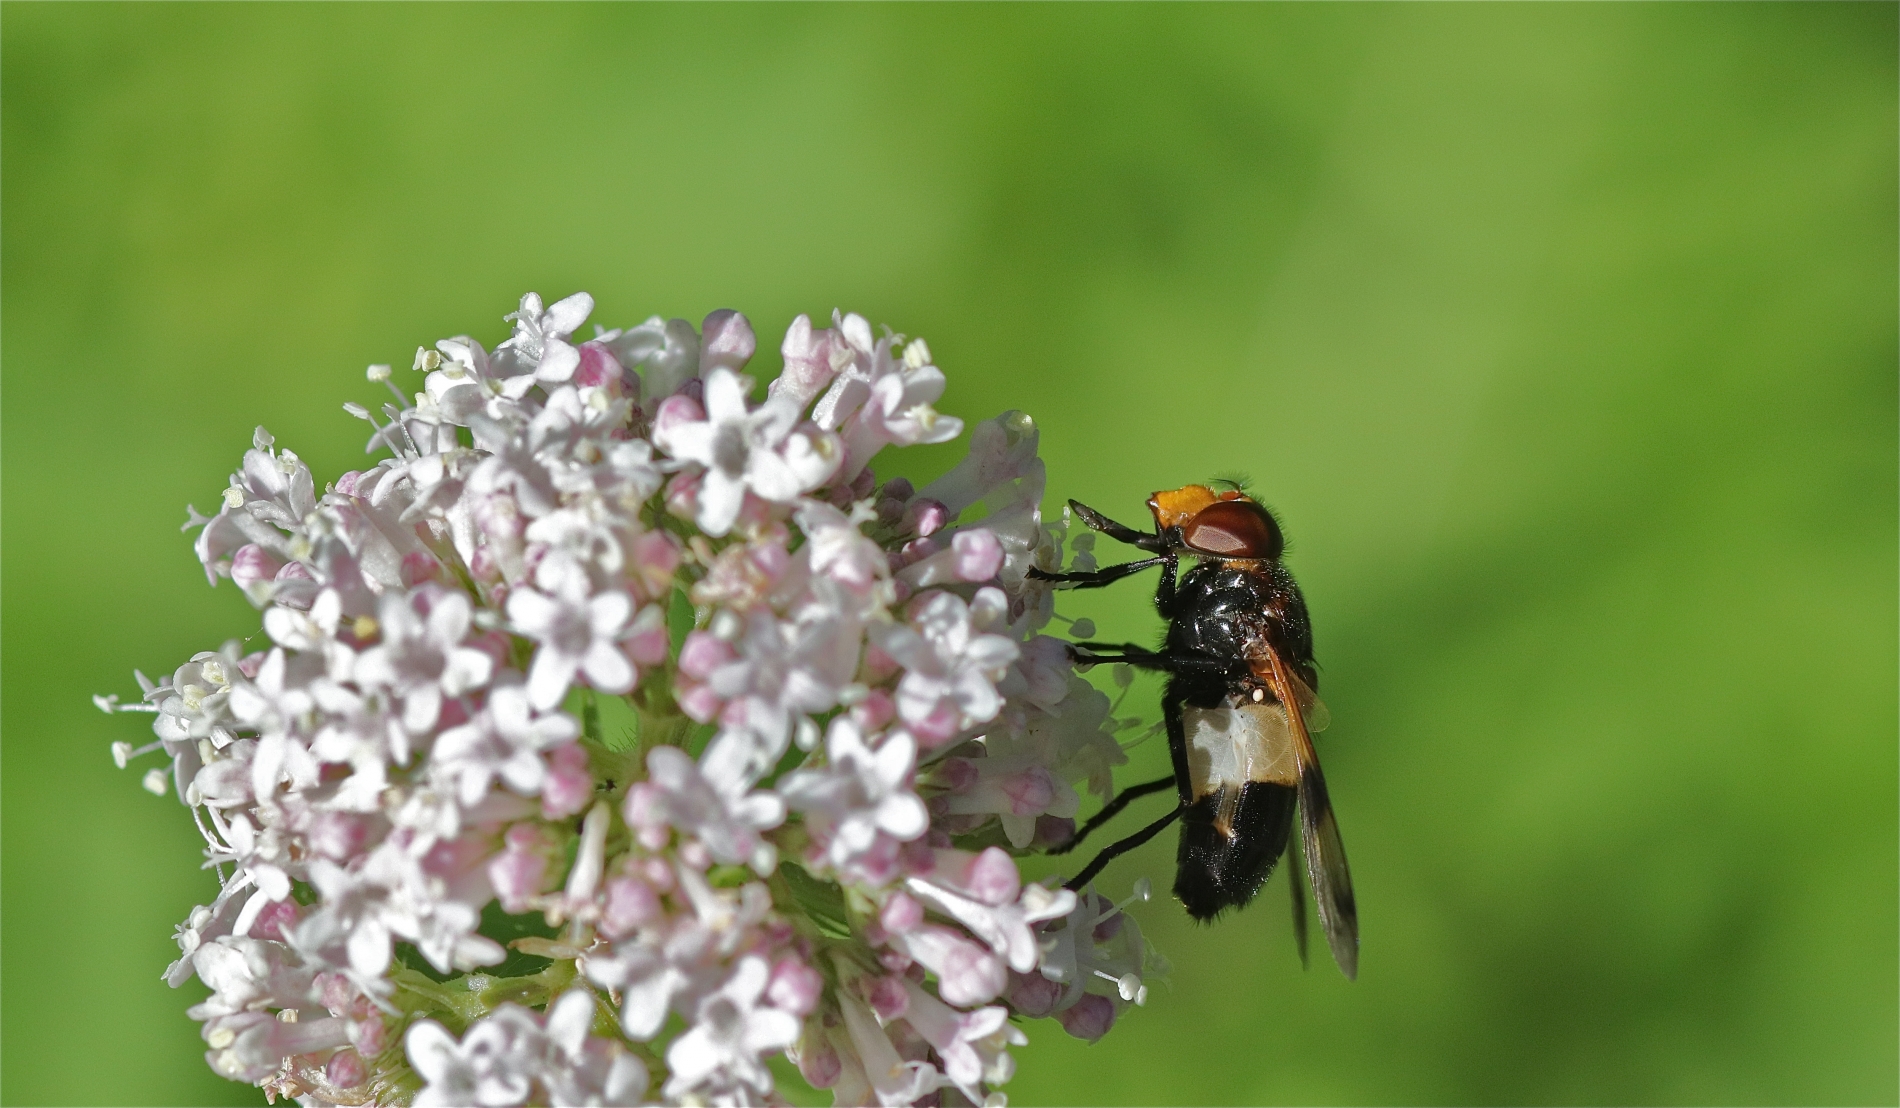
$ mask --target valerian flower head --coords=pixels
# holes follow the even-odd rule
[[[167,984],[198,978],[210,995],[194,1008],[214,1071],[311,1104],[749,1104],[781,1101],[770,1061],[783,1054],[842,1104],[1001,1103],[1025,1017],[1097,1039],[1162,968],[1123,905],[1021,877],[1017,858],[1068,836],[1084,791],[1108,800],[1127,722],[1076,670],[1065,642],[1045,634],[1054,599],[1026,570],[1062,567],[1067,521],[1044,525],[1036,425],[1019,412],[974,425],[968,457],[924,488],[873,472],[892,450],[958,438],[965,422],[938,410],[947,382],[927,346],[838,311],[826,329],[799,315],[778,345],[785,367],[756,404],[747,368],[759,341],[737,311],[578,334],[595,306],[584,292],[548,303],[526,294],[492,347],[465,334],[417,348],[414,387],[397,389],[388,365],[369,369],[399,402],[345,407],[371,425],[375,463],[323,483],[260,427],[211,516],[189,512],[198,556],[213,584],[229,577],[256,609],[269,640],[200,652],[102,711],[150,713],[156,741],[113,743],[112,756],[155,790],[189,805],[219,887],[179,925]]]

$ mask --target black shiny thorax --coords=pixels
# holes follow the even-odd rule
[[[1253,681],[1248,659],[1258,656],[1261,645],[1272,646],[1310,687],[1317,690],[1311,626],[1304,598],[1292,575],[1277,561],[1202,561],[1183,576],[1174,588],[1156,597],[1161,616],[1169,620],[1164,649],[1228,662],[1225,672],[1183,674],[1179,683],[1190,702],[1205,707]]]

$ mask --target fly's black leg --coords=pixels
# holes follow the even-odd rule
[[[1155,651],[1130,643],[1083,642],[1070,644],[1073,657],[1077,665],[1088,665],[1119,662],[1142,668],[1174,673],[1191,673],[1207,675],[1223,674],[1233,667],[1231,663],[1203,655],[1181,652]]]
[[[1049,850],[1050,855],[1066,853],[1078,846],[1086,836],[1121,812],[1131,801],[1161,790],[1175,783],[1174,775],[1158,780],[1126,788],[1092,817],[1066,842]]]
[[[1071,509],[1086,526],[1121,542],[1148,550],[1160,550],[1164,544],[1163,538],[1155,534],[1141,532],[1112,520],[1095,510],[1072,499],[1068,502]]]
[[[1057,583],[1061,586],[1070,589],[1100,588],[1145,569],[1164,564],[1168,560],[1162,557],[1155,557],[1096,570],[1058,573],[1050,573],[1034,567],[1030,568],[1027,575],[1030,579]]]
[[[1183,678],[1177,677],[1171,679],[1163,694],[1162,705],[1163,720],[1168,733],[1171,758],[1179,791],[1179,804],[1183,811],[1194,802],[1183,713],[1186,698],[1178,687]]]
[[[1105,848],[1074,878],[1064,883],[1064,887],[1071,890],[1080,890],[1102,870],[1112,859],[1147,842],[1183,815],[1184,807],[1178,806],[1165,816],[1132,835]]]
[[[1176,550],[1170,548],[1162,555],[1163,573],[1157,587],[1155,598],[1155,604],[1159,614],[1165,619],[1172,621],[1176,614],[1176,579],[1178,567],[1178,555]]]

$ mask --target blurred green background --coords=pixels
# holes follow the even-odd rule
[[[187,500],[209,507],[260,422],[329,478],[359,463],[363,430],[338,405],[374,397],[362,369],[458,331],[496,342],[520,293],[592,291],[609,326],[738,306],[759,326],[764,378],[789,318],[843,306],[929,341],[951,382],[942,407],[971,421],[1022,407],[1041,423],[1051,506],[1072,495],[1135,522],[1147,492],[1238,469],[1287,519],[1336,722],[1322,744],[1361,899],[1362,978],[1297,966],[1278,878],[1258,908],[1200,929],[1163,897],[1138,916],[1176,972],[1095,1048],[1038,1024],[1008,1093],[1016,1104],[1367,1103],[1891,1104],[1896,1101],[1896,8],[1890,4],[1479,6],[205,6],[8,4],[0,14],[4,403],[2,1100],[14,1104],[256,1103],[204,1067],[185,991],[162,985],[172,926],[211,890],[186,813],[113,768],[106,745],[143,731],[88,704],[257,624],[234,588],[207,589],[179,527]],[[1156,625],[1140,586],[1064,601],[1112,638],[1148,638]],[[1109,869],[1107,887],[1169,877],[1172,835]],[[1150,743],[1127,780],[1159,775],[1166,750]],[[950,464],[943,448],[918,452],[917,478]]]

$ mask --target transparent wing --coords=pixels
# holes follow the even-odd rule
[[[1301,711],[1306,729],[1310,733],[1318,733],[1326,730],[1330,725],[1330,712],[1313,689],[1288,667],[1284,672],[1294,691],[1294,699]]]
[[[1268,648],[1268,676],[1282,704],[1289,706],[1288,716],[1299,767],[1298,798],[1305,867],[1323,931],[1337,964],[1348,979],[1356,978],[1359,941],[1355,902],[1346,855],[1304,713],[1305,704],[1318,705],[1317,699],[1277,653]]]

